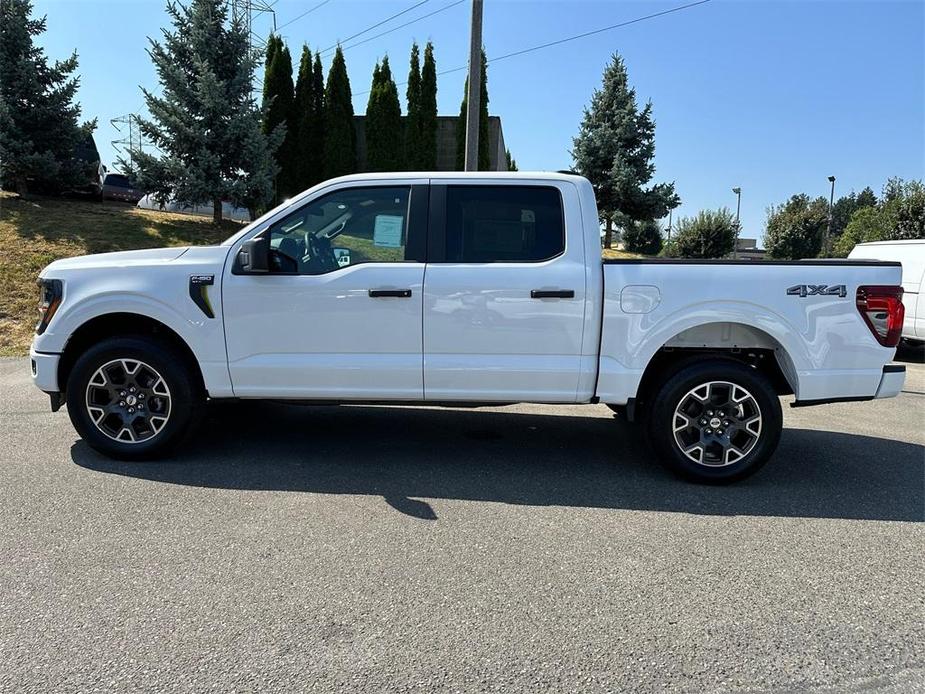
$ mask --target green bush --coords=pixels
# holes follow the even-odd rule
[[[694,258],[721,258],[732,252],[735,244],[735,224],[733,215],[726,207],[718,210],[703,210],[694,217],[683,217],[676,222],[676,233],[662,254],[673,257]]]
[[[891,179],[885,187],[882,201],[875,207],[868,207],[856,211],[835,245],[834,256],[846,257],[857,244],[874,241],[925,238],[925,188],[921,181],[904,182],[899,179]]]
[[[810,199],[806,194],[799,194],[791,197],[785,204],[771,207],[768,212],[764,242],[768,257],[776,259],[796,259],[817,257],[822,249],[828,222],[828,202],[823,198]]]

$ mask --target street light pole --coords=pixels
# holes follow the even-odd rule
[[[737,259],[738,244],[740,229],[740,213],[741,191],[741,187],[735,187],[731,190],[737,195],[737,206],[735,228],[735,240],[733,254],[733,259]]]
[[[669,243],[671,238],[672,224],[672,219],[673,209],[669,209],[669,218],[667,230],[667,239]]]
[[[472,0],[472,8],[470,38],[470,49],[468,75],[465,151],[465,171],[478,171],[479,129],[481,70],[482,22],[482,10],[483,0]]]
[[[830,249],[832,237],[833,215],[834,192],[834,188],[836,177],[833,175],[828,176],[828,180],[831,184],[829,209],[828,213],[827,228],[826,241],[824,245],[824,249],[826,256],[830,255]]]

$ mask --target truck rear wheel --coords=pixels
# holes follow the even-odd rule
[[[169,454],[191,430],[201,398],[188,367],[168,343],[144,336],[109,338],[88,349],[75,363],[67,383],[67,409],[74,427],[88,445],[107,456],[127,460],[151,459]]]
[[[646,423],[649,441],[663,464],[677,474],[696,482],[718,484],[730,483],[752,475],[764,465],[777,448],[782,428],[782,413],[779,399],[770,381],[759,370],[730,359],[711,359],[690,363],[673,372],[657,390]]]

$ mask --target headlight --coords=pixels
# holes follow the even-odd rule
[[[40,279],[38,282],[40,292],[39,305],[38,309],[40,314],[40,319],[36,326],[36,334],[42,335],[61,303],[63,292],[63,286],[61,280],[45,279]]]

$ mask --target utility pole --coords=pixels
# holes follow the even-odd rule
[[[738,244],[740,229],[740,213],[741,191],[741,187],[736,187],[732,189],[737,196],[737,206],[735,228],[735,240],[733,252],[733,259],[737,259]]]
[[[669,218],[667,230],[667,239],[669,243],[671,238],[672,225],[672,221],[673,209],[669,209]]]
[[[472,7],[470,37],[470,52],[468,70],[467,108],[466,118],[465,171],[478,171],[479,129],[479,124],[481,81],[482,16],[483,0],[472,0]]]
[[[836,177],[833,175],[827,177],[831,185],[829,211],[828,209],[827,232],[825,242],[823,249],[825,252],[826,256],[830,255],[830,249],[832,238],[833,214],[834,192],[834,188]]]

